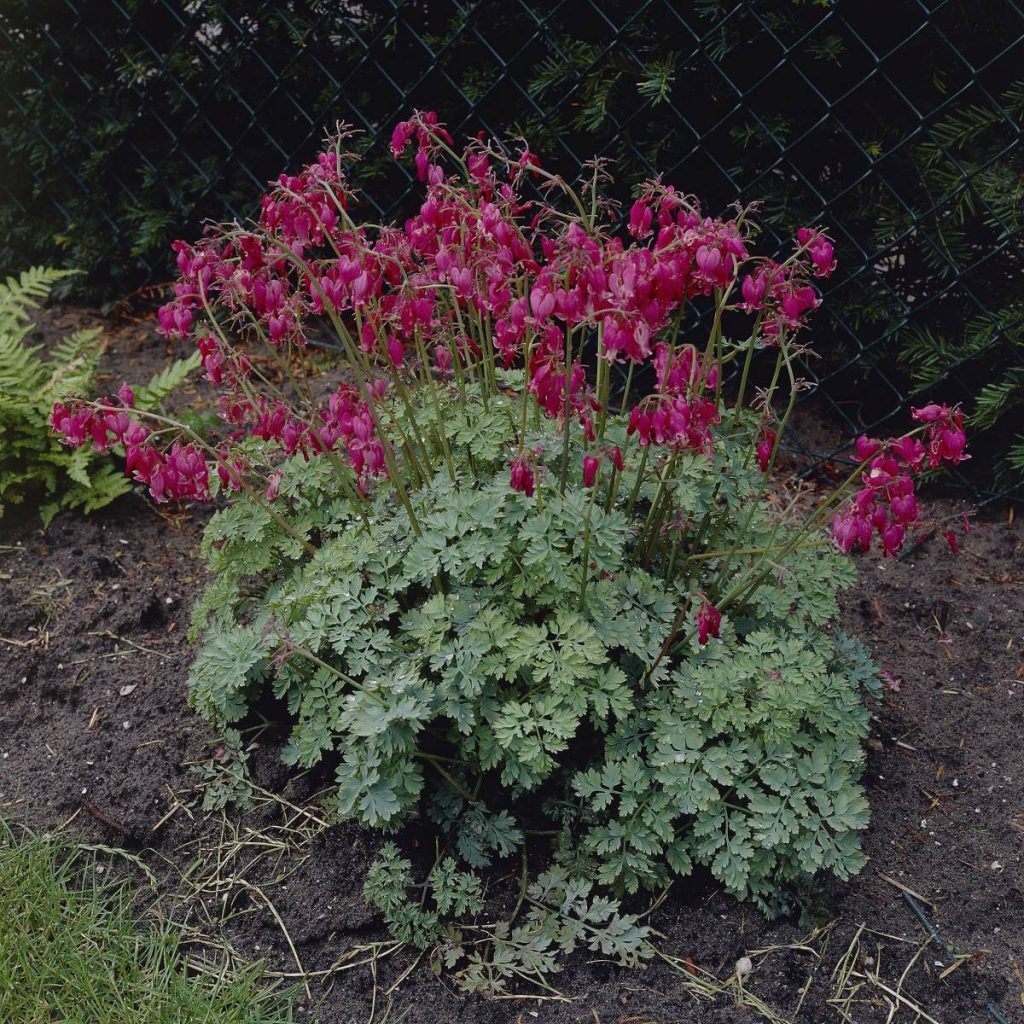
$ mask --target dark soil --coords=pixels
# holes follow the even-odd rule
[[[1024,797],[1021,784],[1024,773],[1024,531],[1005,514],[975,523],[956,558],[937,540],[900,562],[862,559],[860,584],[845,599],[845,628],[863,638],[896,680],[875,713],[866,781],[874,816],[864,841],[871,862],[849,885],[824,880],[811,897],[811,923],[793,917],[771,922],[702,881],[678,883],[651,921],[665,936],[662,948],[727,981],[739,956],[750,955],[755,966],[744,985],[786,1021],[915,1021],[915,1009],[892,998],[905,968],[929,936],[900,887],[918,894],[920,907],[941,936],[919,953],[899,992],[941,1024],[993,1021],[989,1004],[1008,1021],[1024,1022]],[[271,971],[294,972],[295,960],[264,895],[281,915],[304,969],[325,972],[351,949],[388,939],[379,917],[358,895],[380,837],[347,825],[321,828],[268,798],[243,815],[201,814],[194,766],[211,765],[221,753],[217,736],[187,708],[185,681],[191,653],[185,637],[191,604],[205,581],[197,547],[206,515],[200,510],[159,514],[140,498],[130,497],[88,519],[65,514],[44,533],[33,519],[0,523],[0,814],[42,831],[64,825],[76,840],[129,850],[152,869],[169,898],[207,881],[189,916],[212,941],[224,917],[223,935],[243,959],[266,958]],[[686,985],[688,977],[660,963],[632,972],[577,953],[551,981],[568,1001],[490,1000],[458,994],[450,980],[403,951],[309,984],[320,1021],[513,1022],[752,1022],[765,1018],[730,995],[697,1002]],[[117,327],[107,359],[118,379],[142,380],[168,359],[163,344],[141,327]],[[321,783],[312,776],[295,779],[280,764],[271,734],[260,733],[250,767],[259,786],[300,806]],[[256,832],[276,837],[279,850],[238,845]],[[840,962],[864,928],[847,961],[855,973],[843,989]],[[316,838],[287,844],[286,822]],[[236,854],[213,866],[213,850]]]

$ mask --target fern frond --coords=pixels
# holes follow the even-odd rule
[[[70,396],[81,396],[91,390],[100,358],[105,348],[101,328],[91,328],[74,332],[59,342],[51,351],[47,364],[50,369],[49,377],[38,393],[38,400],[47,407]]]
[[[17,278],[12,276],[0,283],[0,334],[6,334],[10,329],[25,324],[29,319],[29,310],[37,307],[40,301],[46,298],[57,281],[79,272],[74,270],[60,270],[42,267],[34,267],[22,272]]]
[[[46,379],[46,367],[37,357],[41,346],[28,346],[22,343],[27,330],[21,328],[5,331],[0,324],[0,410],[6,406],[23,406],[27,397],[36,393]]]
[[[198,349],[185,358],[177,360],[165,369],[154,375],[147,385],[135,390],[135,404],[137,408],[148,411],[158,407],[174,392],[182,386],[190,374],[198,368],[201,362],[201,356]]]

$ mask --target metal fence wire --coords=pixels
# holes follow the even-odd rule
[[[400,217],[416,200],[418,184],[386,151],[391,127],[413,108],[437,109],[454,134],[525,135],[548,167],[570,175],[595,154],[610,157],[623,201],[638,180],[659,173],[718,212],[734,201],[761,201],[762,251],[783,245],[801,223],[827,224],[835,237],[841,269],[827,285],[804,375],[817,385],[809,402],[829,415],[802,417],[790,443],[826,466],[861,432],[900,426],[920,394],[964,403],[972,414],[978,454],[965,481],[984,499],[1024,491],[1024,213],[1024,12],[1015,0],[688,0],[499,0],[5,0],[0,7],[0,271],[13,272],[32,258],[75,264],[87,272],[83,287],[108,298],[169,276],[168,241],[197,232],[201,219],[247,218],[265,181],[311,158],[326,128],[342,120],[362,130],[357,178],[376,217]]]

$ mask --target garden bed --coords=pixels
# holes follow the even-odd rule
[[[366,870],[382,840],[352,825],[325,826],[311,799],[330,774],[289,777],[269,730],[252,732],[253,807],[245,813],[202,813],[199,768],[227,777],[218,738],[186,705],[185,679],[192,653],[185,640],[191,605],[205,583],[198,545],[206,513],[157,510],[133,495],[89,518],[62,514],[45,533],[29,518],[5,520],[0,539],[0,814],[40,830],[64,826],[81,841],[124,849],[152,870],[164,909],[188,919],[196,956],[230,946],[241,959],[267,958],[269,971],[292,976],[301,964],[319,1021],[694,1021],[914,1021],[915,1006],[943,1024],[992,1020],[989,1003],[1009,1021],[1024,1020],[1024,875],[1020,866],[1024,832],[1020,739],[1024,726],[1024,533],[1005,509],[975,522],[956,559],[939,538],[903,560],[860,559],[861,582],[844,599],[845,627],[866,641],[894,680],[874,716],[866,779],[873,817],[865,841],[869,866],[847,886],[831,880],[814,893],[805,920],[768,921],[700,876],[677,884],[651,918],[676,966],[656,960],[645,971],[628,971],[576,953],[543,1002],[465,997],[414,952],[393,949],[379,915],[359,896]],[[165,344],[140,325],[114,328],[107,363],[115,389],[121,378],[143,379],[166,360]],[[738,957],[754,961],[743,985],[778,1016],[741,1005],[732,973]],[[931,939],[907,898],[908,893],[952,950]],[[694,989],[711,985],[703,971],[731,990],[701,1001]],[[84,313],[50,314],[44,322],[60,331]],[[131,861],[111,854],[111,863],[135,871]],[[408,829],[399,839],[407,852],[415,841]]]

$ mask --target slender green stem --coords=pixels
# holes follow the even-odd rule
[[[285,640],[290,651],[301,655],[319,667],[329,672],[358,691],[365,694],[381,706],[386,706],[386,702],[383,697],[370,688],[347,675],[303,646],[295,644],[289,640]]]
[[[475,799],[473,795],[466,790],[451,773],[448,772],[438,758],[432,755],[417,750],[415,756],[427,761],[456,793],[469,803],[473,803]]]
[[[648,680],[669,651],[675,639],[692,604],[692,598],[687,597],[685,601],[681,604],[671,628],[664,641],[657,657],[644,674],[643,683]]]
[[[610,364],[603,351],[603,325],[599,324],[597,330],[597,394],[599,407],[598,422],[596,433],[598,443],[604,440],[610,402]]]
[[[625,510],[627,518],[631,515],[640,491],[650,452],[650,445],[643,447],[643,452],[633,488]]]
[[[682,539],[683,531],[678,529],[677,534],[672,546],[665,575],[666,583],[671,582],[674,576],[676,562]]]
[[[749,340],[742,369],[738,392],[735,403],[733,417],[733,428],[735,429],[738,425],[745,398],[745,393],[754,354],[761,321],[761,317],[759,316]]]
[[[422,370],[421,376],[424,380],[424,387],[429,392],[434,415],[436,433],[449,474],[454,483],[457,477],[453,456],[448,440],[446,426],[440,407],[439,388],[430,370],[429,360],[418,328],[415,333],[415,342]]]
[[[597,490],[598,479],[596,477],[590,488],[590,495],[584,525],[584,539],[579,606],[580,611],[584,609],[585,598],[589,576],[589,558],[591,534],[591,521]],[[600,465],[597,471],[600,477]]]
[[[701,390],[704,382],[710,373],[712,362],[717,366],[719,365],[719,354],[721,335],[721,321],[730,294],[735,284],[735,277],[723,294],[720,289],[715,289],[715,312],[707,346],[701,364],[701,371],[697,390]],[[716,402],[720,401],[723,374],[720,371],[717,375],[716,388]]]
[[[409,392],[397,371],[393,376],[397,392],[405,410],[412,434],[421,451],[426,468],[426,474],[423,473],[415,454],[414,447],[411,443],[407,445],[407,449],[413,469],[421,480],[430,479],[435,473],[430,457],[429,449],[421,433]]]
[[[627,408],[634,372],[635,364],[631,359],[630,361],[625,384],[622,399],[619,410],[619,415],[623,416]]]
[[[776,441],[756,494],[750,500],[747,513],[742,524],[735,534],[734,547],[738,547],[742,538],[746,536],[754,516],[762,506],[762,499],[770,480],[784,431],[794,408],[797,396],[796,381],[784,334],[779,339],[779,353],[777,357],[771,384],[766,399],[766,406],[770,408],[771,397],[774,393],[783,365],[785,365],[790,381],[790,394],[785,414],[779,424]],[[729,556],[724,561],[713,585],[716,590],[721,586],[729,567]],[[724,516],[709,539],[710,544],[716,542],[725,524]],[[753,445],[746,452],[744,463],[745,467],[753,455]]]
[[[526,341],[523,387],[520,397],[520,414],[519,447],[521,453],[525,447],[526,441],[527,419],[529,403],[529,368],[532,343],[532,337],[528,337]]]
[[[569,456],[571,423],[570,413],[571,407],[571,374],[573,362],[572,330],[566,330],[565,372],[563,416],[563,445],[561,465],[559,479],[559,493],[564,494],[567,481]]]
[[[653,549],[655,540],[659,533],[664,516],[664,509],[671,503],[670,498],[672,488],[667,486],[668,479],[677,459],[677,453],[672,453],[666,461],[659,477],[658,487],[648,513],[647,519],[641,533],[641,537],[645,537],[645,552],[643,558],[643,565],[647,568]]]

